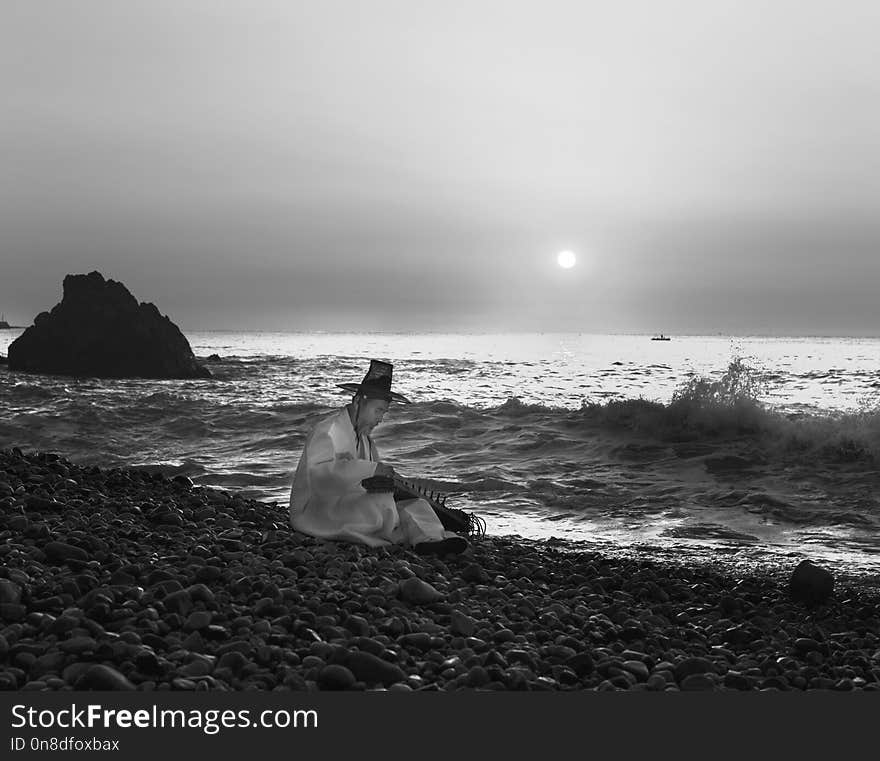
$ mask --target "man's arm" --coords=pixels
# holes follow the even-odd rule
[[[318,490],[340,494],[350,491],[360,486],[360,481],[376,474],[378,463],[356,458],[347,452],[336,452],[332,439],[328,433],[314,438],[309,454],[309,467],[311,484]]]

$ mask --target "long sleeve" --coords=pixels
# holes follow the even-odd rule
[[[309,468],[311,485],[315,491],[325,494],[341,495],[360,488],[360,481],[374,475],[378,463],[356,458],[348,451],[337,451],[329,433],[322,433],[315,437],[309,447]]]

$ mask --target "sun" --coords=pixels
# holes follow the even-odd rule
[[[575,266],[577,260],[575,254],[569,250],[561,251],[557,256],[557,261],[559,266],[565,269],[569,269]]]

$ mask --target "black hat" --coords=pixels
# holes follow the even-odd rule
[[[361,383],[349,383],[337,384],[337,386],[347,391],[361,394],[368,398],[381,399],[388,401],[397,401],[405,403],[412,403],[404,396],[391,390],[393,364],[377,360],[371,360],[370,367]]]

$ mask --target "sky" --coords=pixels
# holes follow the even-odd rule
[[[880,335],[880,69],[875,62],[880,3],[770,0],[559,1],[261,0],[242,2],[179,0],[0,0],[0,167],[0,309],[12,323],[25,324],[60,300],[64,274],[96,271],[123,282],[141,301],[152,301],[184,329],[656,332],[812,335]],[[565,271],[555,261],[561,250],[574,251],[578,265]]]

